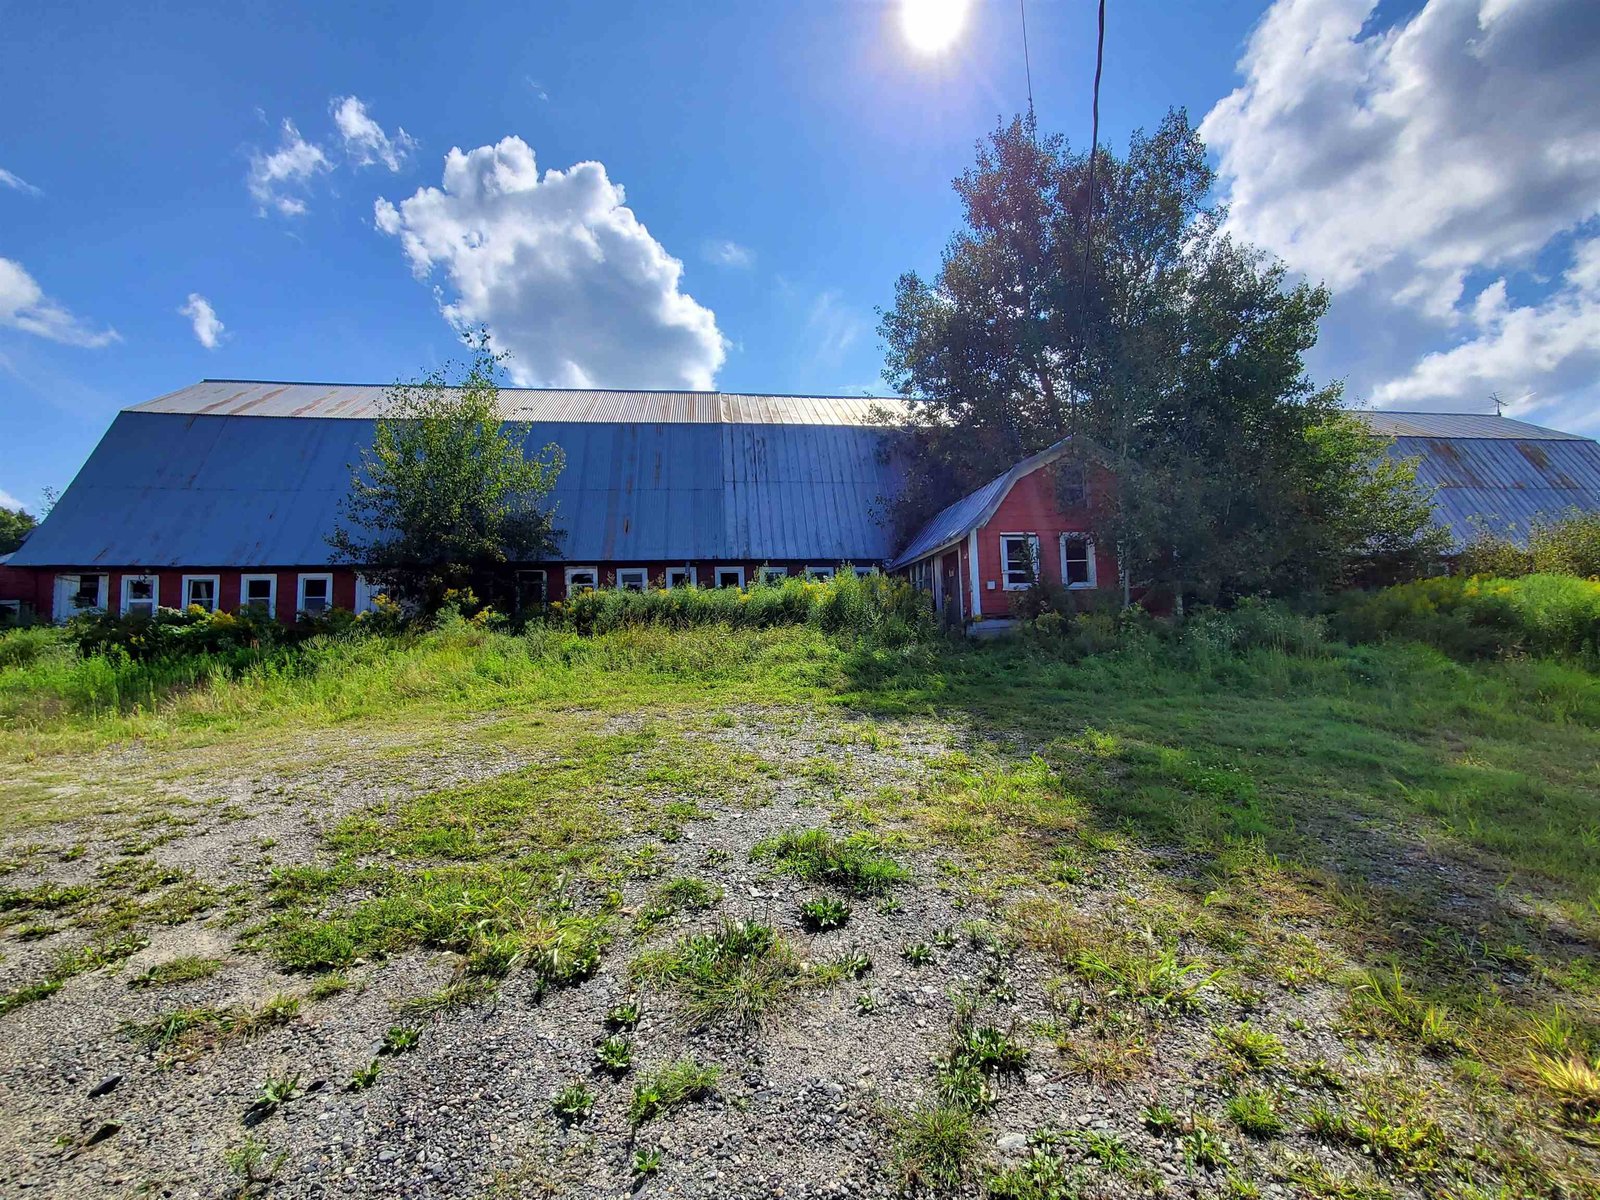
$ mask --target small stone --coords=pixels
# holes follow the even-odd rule
[[[88,1098],[98,1098],[108,1094],[118,1086],[124,1077],[120,1074],[115,1074],[103,1080],[88,1092]]]
[[[1020,1133],[1010,1133],[999,1138],[996,1144],[998,1150],[1003,1153],[1010,1154],[1019,1154],[1027,1148],[1027,1137]]]

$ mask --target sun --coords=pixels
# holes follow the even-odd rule
[[[960,34],[966,22],[970,0],[900,0],[902,30],[907,40],[914,49],[925,54],[935,54],[948,49]]]

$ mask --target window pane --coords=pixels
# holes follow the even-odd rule
[[[127,581],[127,594],[129,599],[135,601],[141,600],[146,601],[151,600],[153,593],[153,582],[147,578],[134,578]]]
[[[248,602],[256,602],[265,603],[270,600],[274,581],[267,579],[253,579],[246,582],[246,598]]]

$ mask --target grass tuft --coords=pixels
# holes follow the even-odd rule
[[[860,895],[880,895],[911,878],[909,870],[882,851],[880,840],[861,832],[841,839],[820,828],[800,831],[791,830],[757,843],[751,853],[754,860],[772,862],[777,869],[814,883],[825,884]]]

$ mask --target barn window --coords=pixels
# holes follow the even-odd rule
[[[763,566],[759,572],[759,578],[764,583],[778,583],[786,579],[789,573],[787,567],[777,566]]]
[[[1005,590],[1025,590],[1038,580],[1039,548],[1037,534],[1003,534],[1000,539],[1003,581]]]
[[[328,611],[332,606],[333,579],[331,574],[301,574],[298,580],[297,612],[309,614],[318,614]]]
[[[668,567],[665,572],[665,581],[668,588],[696,586],[696,569],[692,566],[683,566],[681,567]]]
[[[208,612],[216,612],[219,593],[219,577],[215,575],[185,575],[182,580],[183,602],[185,608],[198,606]]]
[[[616,586],[618,590],[641,592],[648,589],[648,572],[646,568],[618,568],[616,572]]]
[[[1086,501],[1086,481],[1084,465],[1080,463],[1062,463],[1058,470],[1057,479],[1057,492],[1059,502],[1065,507],[1081,507]]]
[[[61,620],[78,612],[105,608],[107,603],[107,577],[102,574],[58,575],[56,586],[56,619]]]
[[[276,590],[277,576],[273,574],[254,574],[241,576],[241,608],[252,610],[265,617],[276,617]]]
[[[805,578],[812,580],[825,580],[833,578],[835,573],[835,568],[831,566],[806,566],[805,571]]]
[[[597,589],[599,576],[597,568],[593,567],[573,567],[567,569],[565,573],[566,589],[567,596],[571,596],[583,591],[592,591]]]
[[[121,615],[126,616],[136,616],[153,617],[159,604],[159,581],[155,575],[126,575],[122,578],[121,591]]]
[[[738,588],[743,588],[745,581],[744,567],[725,567],[716,569],[716,587],[721,588],[729,587]]]
[[[1063,583],[1070,588],[1090,589],[1096,586],[1096,567],[1093,542],[1083,533],[1063,533],[1061,537],[1061,571]]]

